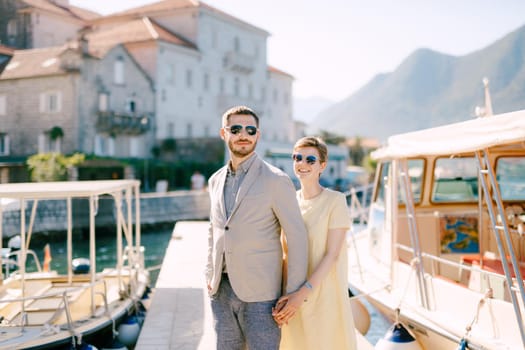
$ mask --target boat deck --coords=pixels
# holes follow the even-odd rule
[[[176,224],[166,252],[144,324],[135,349],[140,350],[196,350],[209,350],[215,348],[215,337],[212,322],[212,317],[209,300],[205,286],[204,273],[207,251],[207,236],[208,222],[202,221],[181,221]],[[358,349],[363,350],[373,349],[372,345],[363,337],[358,334]]]

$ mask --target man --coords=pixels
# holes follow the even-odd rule
[[[282,293],[282,285],[284,281],[288,292],[298,290],[306,280],[308,247],[307,234],[296,199],[294,185],[285,173],[263,161],[254,151],[260,136],[258,116],[248,107],[238,106],[230,109],[223,114],[220,135],[229,148],[230,162],[210,177],[208,183],[211,202],[208,259],[206,275],[217,337],[217,350],[249,349],[254,350],[270,350],[279,348],[280,330],[272,316],[272,308]],[[286,281],[282,280],[283,249],[281,243],[281,229],[285,236],[288,247],[288,268]]]
[[[190,179],[191,181],[191,186],[192,190],[200,190],[204,189],[205,185],[205,177],[201,174],[199,170],[196,170],[192,175]]]

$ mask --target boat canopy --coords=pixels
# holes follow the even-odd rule
[[[510,144],[516,142],[525,141],[525,110],[490,116],[482,117],[462,122],[396,135],[389,137],[386,146],[372,152],[372,159],[389,159],[415,157],[423,155],[432,155],[457,154],[476,151],[496,145]]]
[[[0,198],[23,199],[59,199],[79,197],[87,197],[113,193],[125,190],[141,184],[138,180],[109,180],[101,181],[82,181],[60,182],[11,183],[7,184],[0,184]]]

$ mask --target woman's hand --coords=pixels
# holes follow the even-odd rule
[[[277,303],[272,312],[272,317],[273,315],[275,321],[281,326],[288,323],[290,319],[294,317],[297,311],[307,299],[309,293],[309,289],[303,286],[297,291],[284,296],[279,299]]]

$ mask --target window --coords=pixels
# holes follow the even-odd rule
[[[186,86],[189,88],[191,88],[193,84],[193,74],[191,69],[188,69],[186,72]]]
[[[61,104],[62,96],[61,92],[48,92],[40,94],[40,113],[56,113],[61,111]]]
[[[421,191],[423,186],[422,181],[423,183],[423,179],[424,165],[425,163],[423,159],[409,159],[408,162],[408,173],[410,178],[411,190],[414,203],[419,203],[421,200]],[[404,200],[405,195],[404,191],[400,188],[398,192],[399,192],[399,200],[403,203],[405,203],[405,198]]]
[[[473,202],[477,201],[478,195],[478,168],[476,161],[473,157],[461,157],[459,158],[440,158],[436,160],[434,170],[434,179],[432,197],[432,202]]]
[[[103,112],[108,111],[109,107],[109,94],[107,93],[99,93],[99,111]]]
[[[263,86],[261,89],[261,101],[263,101],[263,103],[266,99],[266,90]]]
[[[203,87],[204,91],[208,91],[209,89],[209,75],[208,73],[204,73],[203,78]]]
[[[225,91],[225,80],[222,76],[219,80],[219,91],[220,93],[224,93]]]
[[[113,138],[108,135],[101,135],[99,134],[95,136],[95,149],[94,151],[96,155],[103,156],[112,156],[114,155],[115,143]]]
[[[10,151],[9,142],[9,135],[6,133],[0,133],[0,155],[9,155]]]
[[[7,25],[7,35],[11,37],[13,37],[17,35],[17,23],[15,19],[10,19]]]
[[[238,77],[237,76],[234,80],[234,94],[235,96],[239,96],[240,94],[240,82]]]
[[[123,57],[119,56],[114,63],[114,83],[119,85],[123,85],[125,81],[124,78],[124,61]]]
[[[131,113],[135,113],[137,108],[137,104],[135,100],[136,99],[130,98],[129,97],[126,101],[126,103],[125,108],[126,112]]]
[[[216,49],[218,45],[218,35],[217,31],[213,28],[211,29],[212,43],[212,48]]]
[[[189,123],[187,125],[187,137],[190,138],[192,137],[192,125],[193,124]]]
[[[235,37],[234,40],[234,50],[236,53],[240,52],[240,41],[238,37]]]
[[[250,99],[253,98],[253,87],[251,83],[248,86],[248,96]]]
[[[278,102],[278,93],[277,89],[274,89],[273,92],[273,102],[276,103]]]
[[[140,157],[142,148],[138,138],[136,137],[131,137],[130,140],[130,147],[129,145],[130,152],[129,156],[132,157]]]
[[[168,122],[167,127],[167,134],[168,138],[172,138],[174,137],[175,127],[174,123],[172,122]]]
[[[525,157],[502,157],[497,160],[496,173],[496,177],[498,181],[502,199],[506,201],[514,200],[525,201]]]
[[[7,105],[6,107],[7,102],[6,95],[0,95],[0,116],[5,116],[7,113]]]
[[[167,69],[167,82],[173,85],[175,84],[175,80],[176,76],[175,71],[175,65],[173,64],[168,64]]]

